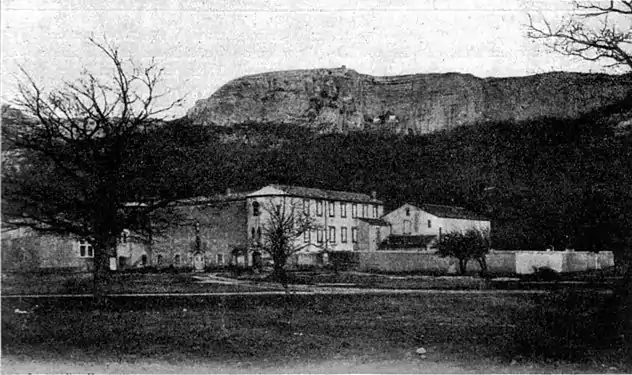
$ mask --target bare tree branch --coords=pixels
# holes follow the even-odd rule
[[[532,39],[544,41],[546,46],[552,50],[563,55],[578,57],[587,61],[612,61],[605,66],[623,68],[628,70],[632,69],[632,1],[617,1],[611,0],[607,6],[592,2],[575,2],[577,13],[565,21],[555,26],[544,18],[537,23],[529,13],[529,23],[527,27],[527,35]]]

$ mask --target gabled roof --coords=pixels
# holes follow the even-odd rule
[[[428,204],[422,204],[417,207],[426,212],[438,217],[445,218],[461,219],[470,220],[489,221],[489,219],[483,216],[471,211],[469,211],[461,207],[453,206],[440,205]]]
[[[370,225],[375,226],[384,226],[388,227],[389,225],[389,223],[382,219],[368,218],[358,218],[358,220],[365,222],[366,222]]]
[[[339,201],[345,201],[375,203],[382,203],[380,200],[374,199],[370,196],[366,194],[353,192],[339,191],[321,189],[287,185],[272,184],[265,187],[266,188],[271,188],[284,193],[290,196],[309,198],[321,199]],[[269,194],[259,193],[259,191],[249,194],[252,196],[256,196],[271,195]]]

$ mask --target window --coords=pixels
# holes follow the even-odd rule
[[[340,203],[340,214],[342,218],[346,218],[347,216],[347,214],[346,203]]]
[[[373,207],[373,217],[377,218],[378,216],[378,206],[374,204]]]
[[[378,246],[381,242],[381,232],[379,227],[377,228],[376,229],[376,244],[378,244]]]
[[[357,243],[358,241],[357,229],[356,227],[352,227],[352,241],[353,243]]]
[[[316,212],[317,216],[322,216],[323,212],[323,202],[320,200],[317,201]]]
[[[358,204],[354,203],[352,205],[352,218],[357,218],[357,205]]]
[[[177,266],[179,266],[181,262],[181,258],[180,254],[176,254],[174,257],[174,264]]]
[[[93,249],[92,245],[88,242],[84,240],[80,240],[79,243],[79,256],[85,258],[90,258],[94,257]]]
[[[224,254],[216,254],[216,263],[219,265],[223,265],[224,263]]]
[[[261,227],[258,227],[257,230],[257,238],[260,242],[262,235]]]
[[[157,264],[161,264],[163,259],[163,256],[162,255],[158,255],[157,258]]]
[[[146,266],[147,265],[147,261],[148,261],[147,255],[143,254],[141,257],[141,262],[142,266]]]
[[[305,244],[306,243],[310,242],[310,234],[311,234],[309,230],[306,230],[303,235],[304,239]]]
[[[329,242],[334,243],[336,242],[336,231],[335,227],[331,226],[329,227],[328,240]]]
[[[323,241],[323,234],[324,230],[320,229],[318,229],[317,232],[317,241],[318,243],[322,243]]]
[[[251,238],[254,239],[255,237],[255,229],[253,226],[251,229]]]
[[[343,243],[347,243],[348,239],[348,232],[347,227],[341,227],[341,242]]]
[[[253,212],[253,216],[259,216],[260,214],[260,206],[259,202],[255,201],[252,204]]]
[[[128,232],[124,230],[122,233],[121,238],[122,243],[125,244],[128,242]]]
[[[329,215],[330,217],[334,217],[335,215],[335,202],[329,202]]]
[[[308,215],[309,213],[309,200],[307,199],[303,199],[303,211],[305,215]]]
[[[428,228],[431,228],[432,227],[431,220],[428,220]]]
[[[404,220],[403,223],[403,229],[402,231],[404,235],[410,235],[411,233],[411,221],[409,220]]]
[[[362,207],[362,217],[369,217],[367,216],[368,214],[368,206],[367,204],[363,204]]]
[[[406,211],[406,216],[410,216],[410,208],[406,208],[405,213]]]

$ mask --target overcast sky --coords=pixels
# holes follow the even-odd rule
[[[99,74],[109,72],[110,67],[102,54],[87,42],[88,36],[105,37],[120,46],[122,55],[144,62],[154,56],[166,68],[165,85],[172,90],[170,99],[186,95],[185,107],[173,115],[180,115],[198,99],[208,97],[223,84],[240,76],[268,71],[346,66],[361,73],[376,75],[445,72],[470,73],[480,77],[525,75],[551,71],[602,71],[600,66],[550,53],[538,43],[525,38],[525,25],[528,11],[554,20],[569,14],[571,7],[570,0],[402,0],[398,1],[370,0],[249,1],[105,0],[3,0],[1,17],[2,39],[2,101],[12,100],[19,63],[45,87],[53,87],[65,79],[74,79],[84,67]]]

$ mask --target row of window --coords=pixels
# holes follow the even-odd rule
[[[373,205],[352,203],[351,206],[351,218],[364,217],[371,217],[375,218],[379,217],[378,205],[374,204]],[[320,217],[324,215],[324,208],[325,202],[321,200],[316,200],[316,215]],[[338,204],[340,217],[346,218],[348,213],[347,207],[347,203],[339,202]],[[331,201],[327,203],[329,217],[336,217],[336,202]],[[255,201],[252,204],[253,216],[259,216],[261,211],[261,206],[259,202]],[[310,199],[303,199],[303,211],[306,215],[310,213]],[[361,215],[359,215],[358,206],[360,206],[361,211]]]
[[[372,217],[375,218],[379,217],[378,205],[374,204],[373,205],[352,203],[351,206],[351,218],[364,217],[369,217],[370,209],[372,209]],[[324,212],[324,201],[320,200],[316,200],[316,216],[323,216]],[[338,204],[340,217],[346,218],[348,213],[347,208],[347,203],[339,202]],[[329,217],[336,217],[336,202],[326,202],[327,204]],[[310,213],[310,199],[303,199],[303,211],[306,215]],[[361,214],[359,217],[358,206],[360,206]]]
[[[336,243],[336,227],[332,226],[329,226],[327,232],[327,241],[330,243]],[[348,243],[348,227],[340,227],[340,243]],[[325,229],[319,229],[315,231],[316,235],[316,239],[317,243],[323,243],[325,234]],[[352,226],[351,231],[351,238],[353,243],[357,243],[357,228]],[[311,242],[312,231],[306,231],[303,236],[305,243]]]

